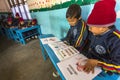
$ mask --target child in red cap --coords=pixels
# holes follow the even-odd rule
[[[27,26],[24,21],[23,18],[19,18],[19,24],[18,28],[21,29],[23,29],[27,27]]]
[[[16,15],[16,18],[20,18],[20,17],[19,13],[16,13],[15,17]]]
[[[15,26],[13,24],[12,18],[8,18],[6,27],[9,28],[14,28]]]
[[[18,14],[20,13],[16,13],[15,18],[13,22],[14,22],[14,25],[18,26],[19,22],[20,15]]]
[[[32,19],[32,20],[28,25],[29,27],[37,25],[37,19]]]
[[[28,25],[29,27],[33,27],[37,25],[37,19],[32,19],[32,20]],[[37,33],[36,32],[36,30],[32,30],[28,33],[31,34]],[[37,38],[37,35],[35,35],[30,38],[35,39]]]
[[[37,25],[37,19],[33,19],[31,23],[32,27],[33,26]]]
[[[116,28],[114,25],[114,24],[116,20],[116,14],[115,9],[116,1],[114,0],[101,0],[97,2],[96,3],[92,11],[88,18],[87,23],[89,27],[89,30],[91,33],[89,38],[91,42],[90,43],[88,53],[85,54],[89,59],[86,60],[86,64],[83,67],[83,71],[88,72],[86,73],[94,72],[94,68],[97,66],[101,67],[103,70],[98,76],[93,79],[94,80],[120,80],[120,79],[118,79],[120,76],[120,33]],[[78,60],[78,64],[77,69],[79,70],[81,66]]]
[[[24,22],[23,18],[19,18],[19,24],[18,28],[21,29],[23,29],[27,28],[27,24]],[[32,31],[28,31],[23,33],[23,37],[26,37],[32,35],[31,32]],[[28,38],[25,40],[30,40],[30,38]]]

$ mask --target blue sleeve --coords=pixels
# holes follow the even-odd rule
[[[108,41],[108,51],[110,55],[111,58],[110,63],[117,65],[120,65],[120,39],[116,36],[111,36],[111,38],[108,38],[107,43]]]
[[[114,72],[115,73],[119,73],[120,75],[120,39],[115,36],[112,36],[108,38],[106,42],[109,42],[105,44],[109,44],[107,46],[109,57],[110,55],[110,59],[105,59],[108,61],[104,62],[100,62],[99,65],[103,67],[101,68],[104,69],[106,71]]]

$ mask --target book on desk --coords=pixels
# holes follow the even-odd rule
[[[81,70],[82,71],[78,71],[76,63],[79,62],[77,61],[81,59],[81,63],[82,64],[86,63],[84,62],[82,62],[83,60],[87,58],[83,55],[81,54],[77,54],[65,60],[58,63],[57,64],[62,73],[66,79],[67,80],[93,80],[93,78],[95,78],[102,70],[100,68],[96,67],[94,73],[92,73],[92,72],[88,74]]]
[[[73,47],[69,45],[66,44],[55,37],[48,37],[50,38],[46,38],[43,40],[42,38],[42,41],[46,44],[48,44],[51,49],[57,57],[58,58],[60,62],[57,63],[58,68],[59,68],[66,80],[91,80],[99,74],[102,70],[100,68],[96,67],[95,70],[94,74],[92,73],[90,73],[88,74],[83,71],[79,71],[78,72],[76,63],[81,60],[81,62],[83,64],[85,63],[83,62],[82,61],[84,61],[84,59],[88,59]],[[53,41],[48,41],[51,40]],[[47,42],[44,42],[45,41]]]
[[[50,43],[48,44],[49,46],[53,51],[60,61],[67,59],[71,57],[76,54],[79,54],[79,50],[78,52],[74,47],[70,46],[69,46],[63,42],[61,41],[57,41],[59,42]]]
[[[42,43],[42,44],[46,44],[53,43],[59,41],[61,41],[56,37],[47,37],[49,38],[44,38],[40,39]]]

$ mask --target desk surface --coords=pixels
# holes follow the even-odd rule
[[[43,45],[42,43],[43,48],[44,48],[48,55],[54,66],[60,75],[60,78],[61,76],[62,80],[65,80],[65,78],[58,67],[57,64],[59,61],[59,60],[51,48],[46,44]],[[115,76],[117,75],[113,76],[115,75],[111,76],[112,75],[106,75],[107,74],[103,72],[98,75],[100,76],[96,76],[93,80],[120,80],[120,79],[119,75]],[[46,35],[40,36],[39,35],[39,40],[41,38],[54,37],[54,35],[50,34],[48,35],[47,33]],[[102,76],[104,75],[107,77],[101,77],[102,74]],[[116,77],[119,79],[114,79]]]
[[[40,28],[40,26],[39,25],[35,25],[37,26],[28,27],[24,29],[18,29],[17,32],[25,32],[33,29]]]
[[[52,49],[46,44],[44,45],[44,47],[51,61],[51,60],[56,69],[60,75],[60,76],[62,78],[62,80],[65,80],[65,78],[61,72],[57,65],[58,62],[60,61],[58,60],[57,56],[55,54]],[[105,73],[103,71],[99,74],[99,76],[97,76],[93,80],[120,80],[120,76],[119,75],[112,75],[112,76]],[[105,77],[101,77],[101,75],[105,75]],[[117,79],[117,78],[119,78]],[[116,78],[116,79],[115,79]]]
[[[66,80],[65,79],[63,75],[57,65],[57,64],[59,61],[57,57],[51,48],[46,44],[44,45],[43,46],[49,57],[56,69],[62,79],[62,80]]]
[[[53,51],[48,45],[49,44],[42,44],[40,40],[41,46],[42,47],[43,46],[42,50],[44,48],[49,57],[57,71],[62,79],[62,80],[66,80],[65,79],[63,75],[57,65],[57,64],[59,61],[59,60]],[[40,34],[39,39],[50,37],[54,37],[54,35],[52,34],[43,34],[45,35],[41,35]],[[44,51],[42,54],[45,55]],[[44,60],[46,60],[45,58]],[[44,57],[44,56],[43,55],[43,57]]]

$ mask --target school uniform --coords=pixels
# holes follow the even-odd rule
[[[16,26],[12,23],[13,24],[7,24],[6,27],[9,28],[14,27]]]
[[[92,59],[96,59],[102,62],[100,63],[102,66],[104,70],[109,71],[112,73],[120,73],[120,34],[116,28],[115,27],[113,28],[112,29],[108,31],[103,34],[95,36],[93,34],[89,35],[90,37],[90,44],[88,52],[86,55],[88,58]]]
[[[14,18],[13,20],[13,24],[16,26],[18,26],[19,22],[19,18]]]
[[[22,29],[27,27],[27,24],[23,23],[25,24],[19,24],[19,29]]]
[[[116,1],[114,0],[109,0],[109,2],[106,0],[101,0],[97,2],[96,2],[93,9],[90,14],[87,21],[87,25],[91,27],[90,28],[94,27],[94,30],[98,31],[102,34],[96,35],[91,34],[89,35],[90,43],[88,53],[86,55],[88,58],[93,59],[100,61],[98,64],[102,69],[102,72],[92,80],[120,80],[120,32],[116,29],[114,25],[116,20],[116,14],[115,9]],[[104,32],[104,29],[108,30],[103,33],[102,33],[102,29]],[[91,30],[93,33],[95,32]],[[113,27],[110,29],[108,28]],[[103,13],[100,13],[101,12]]]
[[[9,17],[7,20],[6,26],[7,28],[11,28],[15,27],[15,26],[12,21],[13,20],[12,17]],[[10,22],[11,22],[11,24],[7,24]]]
[[[70,26],[70,28],[65,39],[63,39],[69,43],[69,44],[73,46],[80,51],[81,50],[83,49],[85,44],[84,44],[86,41],[88,33],[88,28],[85,22],[84,22],[81,18],[75,26]]]

